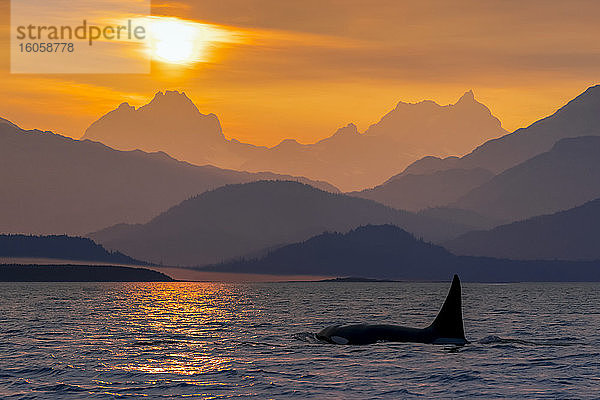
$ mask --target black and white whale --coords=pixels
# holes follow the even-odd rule
[[[351,345],[364,345],[383,341],[392,342],[411,342],[431,344],[448,344],[463,345],[468,343],[465,337],[462,315],[461,287],[458,275],[454,275],[450,289],[446,299],[436,318],[430,326],[421,329],[392,325],[375,324],[337,325],[325,328],[316,335],[318,339],[334,344]]]

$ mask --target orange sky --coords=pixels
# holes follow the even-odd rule
[[[354,121],[362,131],[401,101],[432,99],[442,104],[454,102],[469,89],[500,118],[505,129],[514,130],[547,115],[589,86],[599,83],[600,47],[599,1],[508,0],[467,1],[307,0],[299,1],[255,0],[154,1],[152,14],[176,17],[215,25],[228,31],[239,32],[245,39],[237,42],[210,44],[210,55],[205,62],[182,66],[154,61],[150,75],[18,75],[9,73],[8,46],[8,3],[3,0],[1,11],[3,56],[0,77],[3,92],[0,102],[0,115],[26,128],[41,128],[79,138],[89,124],[124,101],[137,106],[148,102],[157,90],[173,89],[185,91],[203,112],[218,114],[226,135],[251,143],[273,145],[286,137],[309,143],[330,135],[339,127]]]

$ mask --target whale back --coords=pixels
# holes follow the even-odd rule
[[[459,276],[455,274],[449,292],[445,301],[437,316],[429,328],[433,331],[434,335],[439,339],[435,341],[440,343],[445,342],[447,343],[460,342],[466,343],[463,323],[462,312],[461,287]]]

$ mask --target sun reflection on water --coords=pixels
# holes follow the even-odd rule
[[[165,284],[157,283],[140,285],[132,284],[125,293],[130,300],[129,310],[134,310],[127,318],[127,328],[132,337],[129,341],[118,340],[123,344],[116,350],[116,362],[112,365],[106,365],[101,369],[158,374],[174,374],[187,376],[224,373],[233,369],[230,359],[219,355],[220,351],[232,347],[224,335],[228,325],[240,316],[232,286],[211,283],[203,284]]]

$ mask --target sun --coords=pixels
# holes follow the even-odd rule
[[[135,22],[145,28],[147,35],[143,52],[153,60],[176,66],[185,66],[203,62],[211,62],[218,58],[218,48],[227,43],[246,43],[246,33],[238,29],[228,26],[212,24],[166,16],[146,16],[134,18]]]
[[[185,21],[175,18],[166,18],[153,18],[150,22],[149,26],[150,40],[150,51],[152,58],[163,62],[175,64],[189,64],[200,61],[205,57],[206,43],[203,39],[200,30],[195,23]]]
[[[171,17],[155,17],[150,17],[147,25],[149,30],[149,51],[152,59],[171,64],[185,65],[208,61],[210,49],[218,42],[228,42],[232,41],[231,35],[224,29],[217,26]]]

